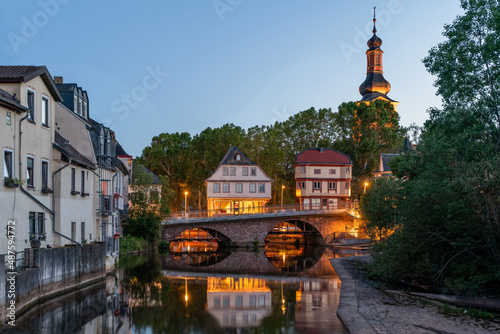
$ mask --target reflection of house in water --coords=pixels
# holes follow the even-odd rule
[[[300,282],[300,288],[296,293],[296,310],[307,310],[311,309],[314,310],[323,307],[330,307],[338,304],[340,288],[340,282],[338,278],[318,278]]]
[[[224,278],[216,277],[209,277],[207,291],[207,311],[218,320],[221,327],[232,327],[236,328],[245,327],[256,327],[260,325],[263,319],[271,314],[271,290],[265,285],[265,279],[241,277],[237,278],[229,277]]]

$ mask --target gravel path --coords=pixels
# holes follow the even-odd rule
[[[369,261],[369,256],[332,259],[332,264],[339,275],[342,282],[340,301],[338,311],[338,315],[351,334],[359,333],[366,334],[373,333],[386,334],[402,334],[406,333],[417,334],[423,333],[442,334],[500,333],[500,320],[486,320],[473,318],[465,313],[443,313],[443,306],[446,311],[447,306],[440,301],[431,300],[415,294],[407,294],[398,290],[392,290],[366,278],[361,270],[357,270],[357,261]],[[452,305],[448,305],[452,310],[457,308]]]

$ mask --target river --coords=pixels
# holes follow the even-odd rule
[[[26,333],[135,333],[139,334],[162,333],[178,334],[183,333],[314,333],[346,333],[336,315],[341,283],[330,262],[331,258],[359,255],[361,251],[346,249],[335,249],[318,246],[295,246],[291,244],[266,244],[265,249],[249,250],[235,250],[217,253],[197,245],[188,245],[191,253],[172,253],[162,256],[152,254],[120,258],[120,267],[113,276],[108,276],[106,282],[54,299],[34,308],[17,320],[17,328]]]

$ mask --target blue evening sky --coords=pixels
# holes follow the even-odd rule
[[[209,127],[219,127],[226,123],[233,123],[246,129],[256,125],[268,125],[311,107],[336,109],[343,102],[359,100],[358,86],[364,81],[366,72],[366,41],[371,35],[373,6],[377,6],[377,35],[383,40],[384,62],[384,76],[393,86],[388,96],[400,102],[398,109],[403,127],[415,123],[422,125],[427,118],[426,108],[441,106],[440,98],[435,96],[434,77],[427,73],[421,61],[431,47],[444,40],[443,25],[462,13],[458,0],[355,0],[272,0],[218,0],[200,1],[146,0],[142,1],[2,0],[0,41],[2,48],[2,65],[46,65],[53,76],[63,76],[65,82],[76,83],[88,92],[91,117],[109,126],[115,131],[118,140],[129,154],[137,157],[151,141],[152,137],[163,132],[188,132],[194,135]]]

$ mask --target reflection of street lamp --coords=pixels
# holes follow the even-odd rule
[[[188,192],[186,190],[184,194],[185,194],[185,218],[187,214],[187,196]]]
[[[281,192],[281,210],[283,210],[283,191],[285,187],[286,186],[282,185]]]
[[[364,194],[366,194],[366,188],[369,184],[370,183],[366,182],[364,184]]]
[[[186,306],[188,301],[187,285],[187,276],[185,279],[185,296]]]

